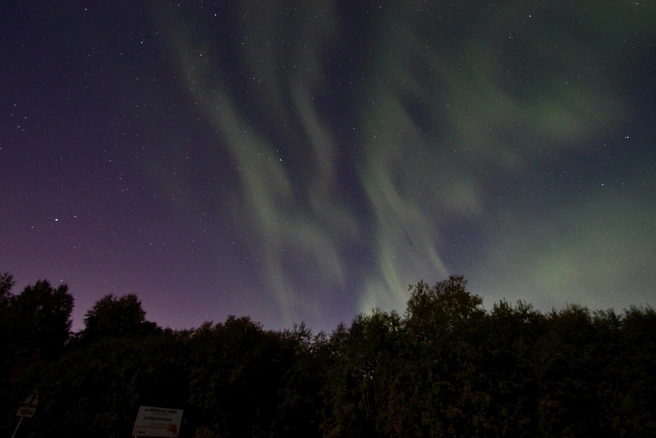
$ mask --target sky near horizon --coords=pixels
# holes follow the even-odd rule
[[[204,320],[223,321],[227,315],[248,315],[272,330],[303,321],[314,330],[329,330],[374,307],[404,312],[409,283],[439,281],[451,274],[462,274],[488,307],[500,299],[529,301],[542,311],[576,302],[600,310],[656,303],[656,3],[647,1],[405,2],[287,1],[86,1],[69,3],[10,1],[0,19],[0,271],[14,274],[18,291],[39,279],[67,283],[75,299],[74,328],[80,330],[84,313],[105,294],[138,294],[150,320],[171,328],[198,327]]]

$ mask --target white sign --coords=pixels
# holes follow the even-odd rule
[[[140,406],[132,434],[133,436],[168,437],[178,437],[183,413],[183,410],[170,409],[144,406]]]
[[[26,417],[30,418],[34,416],[36,411],[35,407],[24,406],[20,406],[18,410],[16,415],[20,417]]]
[[[21,404],[22,405],[32,407],[37,407],[38,403],[38,390],[34,390]]]

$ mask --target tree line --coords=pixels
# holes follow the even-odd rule
[[[139,405],[184,409],[180,437],[509,437],[656,436],[656,313],[651,307],[632,307],[620,313],[574,305],[544,313],[525,302],[497,302],[487,311],[480,297],[468,291],[463,276],[453,276],[432,286],[422,281],[410,287],[407,308],[403,314],[376,309],[334,329],[332,333],[313,334],[303,323],[282,331],[266,330],[248,317],[231,316],[221,323],[208,322],[195,329],[173,330],[148,321],[137,295],[103,296],[85,315],[83,331],[71,333],[73,298],[65,285],[55,287],[43,279],[14,295],[12,275],[0,274],[0,433],[8,437],[17,423],[16,407],[36,387],[41,397],[36,415],[23,423],[19,437],[129,437]]]

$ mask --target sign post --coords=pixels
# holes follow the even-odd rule
[[[24,417],[21,416],[19,421],[13,433],[11,438],[14,438],[22,422]]]
[[[20,405],[16,415],[20,417],[20,419],[11,437],[14,438],[22,422],[25,417],[30,418],[34,416],[36,411],[36,408],[38,404],[38,390],[35,389]]]

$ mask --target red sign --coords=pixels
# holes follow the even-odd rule
[[[38,390],[34,390],[21,404],[23,406],[31,407],[36,408],[38,404]]]

